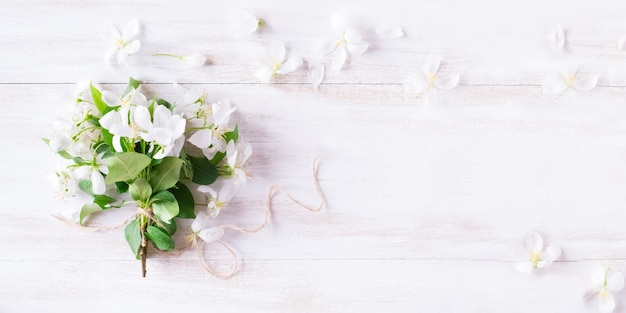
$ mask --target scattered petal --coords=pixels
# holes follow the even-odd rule
[[[559,96],[569,88],[561,75],[552,75],[546,79],[546,80],[543,84],[543,94],[549,96]]]
[[[556,51],[561,52],[563,51],[565,43],[565,32],[561,25],[557,24],[551,29],[550,34],[550,40],[553,47]]]
[[[331,67],[333,71],[340,71],[343,66],[346,60],[347,56],[347,52],[345,48],[341,47],[338,47],[333,54],[331,63]]]
[[[362,42],[361,43],[349,44],[346,45],[346,47],[348,51],[351,55],[360,55],[362,54],[368,49],[369,45],[368,43]]]
[[[443,75],[438,76],[434,83],[435,88],[442,89],[450,89],[455,88],[458,84],[460,77],[457,73],[452,75],[447,75],[443,76]]]
[[[576,78],[572,84],[572,88],[582,91],[587,91],[591,90],[595,88],[597,84],[598,78],[597,76],[586,76],[582,77],[576,77]]]
[[[190,54],[192,55],[183,56],[182,61],[184,63],[190,66],[199,68],[200,67],[201,67],[206,63],[207,59],[206,57],[200,54]]]
[[[320,63],[310,63],[309,66],[309,77],[315,89],[317,89],[323,80],[325,72],[325,67]]]

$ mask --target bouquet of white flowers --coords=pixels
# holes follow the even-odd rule
[[[244,166],[251,154],[251,146],[239,136],[238,127],[231,127],[229,123],[231,113],[235,110],[227,100],[209,104],[200,94],[187,94],[183,104],[172,104],[156,96],[149,100],[140,90],[141,82],[131,78],[126,90],[120,95],[90,84],[77,98],[69,119],[57,119],[54,136],[44,140],[62,160],[63,166],[56,174],[63,197],[84,193],[94,200],[85,204],[75,213],[75,220],[82,225],[90,214],[130,205],[138,208],[137,213],[130,217],[125,227],[125,236],[132,252],[142,262],[142,273],[145,278],[147,250],[149,242],[160,251],[173,251],[175,243],[172,237],[177,228],[175,217],[193,219],[191,241],[198,239],[216,241],[216,229],[206,228],[207,218],[217,216],[222,208],[246,182],[247,176]],[[207,210],[196,213],[196,205],[190,182],[208,200],[203,205]]]

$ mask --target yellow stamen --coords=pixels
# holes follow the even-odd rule
[[[530,260],[532,263],[534,268],[537,268],[538,262],[542,261],[541,260],[541,253],[539,252],[532,252],[530,255]]]

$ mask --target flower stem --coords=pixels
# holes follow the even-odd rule
[[[147,218],[145,214],[142,214],[140,220],[140,228],[141,240],[140,254],[142,270],[142,277],[146,277],[146,269],[147,247],[147,239],[145,234],[147,226]]]
[[[183,60],[183,56],[170,54],[165,54],[159,53],[157,54],[152,54],[152,56],[160,56],[171,57],[176,58],[182,61]]]

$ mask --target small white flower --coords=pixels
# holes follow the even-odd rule
[[[244,139],[240,139],[236,144],[232,140],[228,142],[226,149],[226,156],[228,165],[232,172],[232,176],[237,184],[242,184],[246,182],[248,176],[244,168],[245,164],[251,155],[252,153],[252,147]]]
[[[616,305],[614,295],[617,292],[623,289],[624,285],[624,278],[623,273],[611,270],[611,268],[598,266],[592,272],[592,282],[594,287],[585,294],[585,298],[588,302],[593,299],[597,299],[600,312],[605,313],[612,313]]]
[[[331,22],[335,35],[337,36],[334,41],[326,45],[324,49],[326,53],[332,53],[331,65],[332,71],[339,71],[343,66],[347,58],[348,54],[353,55],[361,55],[368,49],[369,45],[367,42],[363,41],[360,35],[355,30],[346,28],[345,17],[337,14],[332,17]]]
[[[303,60],[298,57],[292,57],[285,61],[285,47],[283,42],[276,40],[274,40],[269,46],[267,50],[258,49],[257,54],[257,61],[263,67],[255,73],[255,77],[260,81],[267,84],[272,78],[278,75],[283,75],[291,72],[297,69],[303,64]]]
[[[103,174],[108,174],[108,168],[102,157],[104,153],[99,154],[95,155],[92,151],[93,157],[89,158],[84,158],[87,163],[74,169],[73,176],[79,180],[88,178],[91,182],[92,188],[92,192],[96,195],[100,195],[104,194],[106,190],[106,186]]]
[[[138,52],[141,46],[140,40],[132,40],[139,33],[139,25],[137,20],[132,20],[124,29],[121,35],[117,27],[110,25],[106,39],[111,43],[112,47],[108,49],[105,55],[105,61],[107,64],[111,64],[114,57],[118,65],[123,66],[128,65],[129,57]]]
[[[401,27],[397,25],[382,24],[378,26],[377,25],[376,31],[377,35],[382,38],[385,39],[395,39],[400,38],[404,36],[404,33]]]
[[[114,107],[139,106],[148,107],[147,97],[137,89],[133,89],[123,97],[121,97],[111,91],[105,90],[102,91],[102,99],[108,107]]]
[[[189,238],[191,242],[195,242],[196,237],[201,238],[204,242],[209,243],[214,242],[219,240],[223,237],[224,233],[224,228],[217,226],[210,226],[211,222],[212,222],[204,212],[199,212],[193,222],[191,226],[192,234]]]
[[[547,267],[560,257],[561,251],[559,247],[555,246],[547,246],[544,251],[544,246],[542,238],[540,234],[536,232],[530,232],[526,238],[524,247],[519,247],[516,252],[519,258],[523,258],[525,260],[517,264],[516,269],[521,272],[531,274],[535,269]]]
[[[246,10],[240,10],[232,15],[231,22],[232,29],[235,35],[242,37],[249,35],[257,31],[258,28],[265,24],[262,19],[255,16],[250,12]]]
[[[429,88],[433,87],[437,89],[451,89],[457,86],[459,79],[459,74],[445,75],[439,74],[440,62],[440,58],[433,54],[425,64],[423,71],[420,73],[416,73],[409,76],[404,83],[404,92],[408,95],[419,97],[425,93]]]
[[[145,116],[141,118],[142,122],[138,126],[147,130],[140,133],[141,138],[152,144],[152,148],[158,147],[153,156],[154,159],[161,159],[167,156],[179,156],[183,144],[185,140],[184,133],[186,124],[186,120],[182,117],[172,113],[169,109],[162,105],[156,105],[153,114],[153,120],[150,124],[148,111],[143,112],[143,107],[137,107],[136,113],[140,108],[143,114],[148,113],[148,124],[145,124]]]
[[[325,72],[325,67],[320,63],[309,63],[309,77],[314,88],[317,89],[323,80]]]
[[[563,52],[566,40],[565,34],[564,30],[560,24],[556,24],[550,31],[549,36],[550,42],[554,50],[558,52]]]
[[[230,116],[236,109],[236,107],[231,107],[229,100],[224,100],[214,103],[210,106],[203,105],[198,111],[197,114],[198,119],[204,119],[205,124],[210,123],[210,125],[206,125],[195,133],[187,140],[192,144],[201,149],[203,153],[209,160],[213,158],[218,151],[224,152],[227,144],[222,136],[227,132],[231,130],[228,126]]]
[[[563,72],[549,76],[543,84],[543,94],[549,96],[558,97],[562,95],[570,89],[581,91],[588,91],[595,88],[599,77],[591,75],[583,76],[577,74],[577,66],[570,66]]]
[[[184,55],[164,54],[160,53],[158,54],[154,54],[151,56],[158,56],[171,57],[177,59],[183,63],[192,67],[200,68],[201,67],[206,63],[207,59],[204,55],[198,54],[196,53],[188,55]]]
[[[238,190],[238,185],[231,183],[225,183],[220,189],[219,191],[215,191],[213,188],[206,186],[202,185],[197,188],[198,191],[204,193],[207,201],[207,212],[209,216],[213,217],[217,217],[223,208],[227,206],[228,202],[232,199]]]

